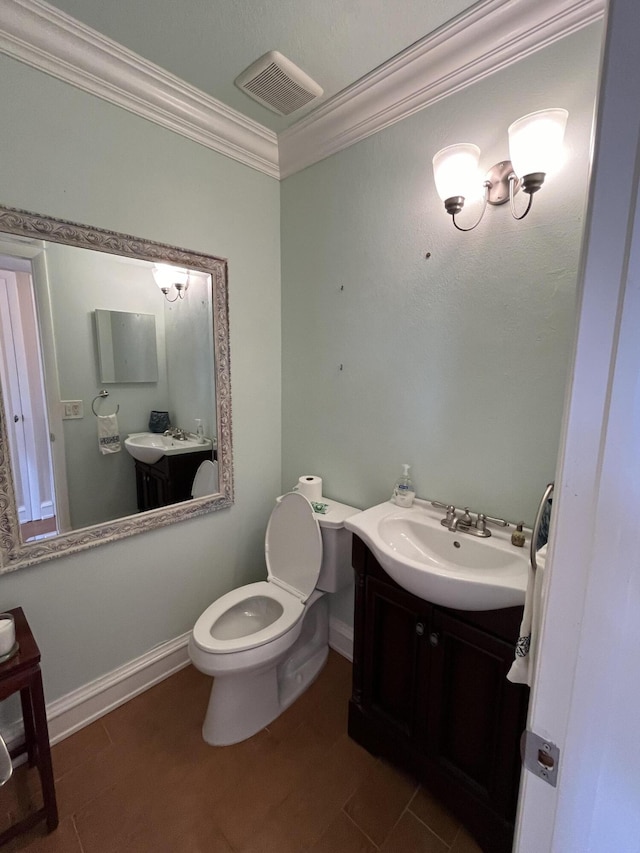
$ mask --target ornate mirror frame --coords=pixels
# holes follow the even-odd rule
[[[0,207],[0,232],[59,243],[154,262],[167,262],[210,274],[212,283],[214,372],[215,377],[219,480],[219,492],[211,496],[188,501],[95,525],[34,542],[23,542],[20,533],[9,454],[6,416],[0,387],[0,574],[98,546],[227,507],[233,505],[233,474],[227,260],[155,242],[15,209]]]

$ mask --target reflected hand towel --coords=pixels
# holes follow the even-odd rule
[[[121,442],[116,414],[104,416],[97,416],[98,428],[98,441],[99,449],[102,454],[118,453],[121,449]]]

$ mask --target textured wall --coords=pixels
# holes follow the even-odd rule
[[[364,508],[387,499],[403,462],[412,463],[418,494],[531,523],[544,485],[554,474],[566,376],[572,344],[578,262],[588,171],[589,147],[601,32],[600,25],[588,28],[284,181],[282,189],[283,347],[283,485],[293,484],[300,472],[323,475],[327,496]],[[507,126],[519,116],[550,105],[568,108],[567,162],[536,197],[531,215],[520,223],[512,220],[506,207],[490,208],[478,229],[464,235],[454,229],[435,190],[430,159],[443,145],[472,140],[482,149],[481,164],[486,168],[508,156]],[[461,225],[475,216],[472,209],[463,212]],[[348,604],[339,613],[349,619]]]
[[[276,181],[0,55],[2,121],[0,125],[0,182],[2,203],[229,258],[233,426],[236,502],[233,508],[0,577],[1,607],[23,606],[41,647],[47,699],[55,699],[191,628],[198,615],[217,596],[235,586],[264,575],[262,534],[281,481],[279,186]]]

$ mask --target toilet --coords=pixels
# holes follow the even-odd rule
[[[202,730],[204,740],[211,745],[229,745],[249,738],[274,720],[308,687],[321,671],[328,656],[328,602],[325,593],[335,592],[346,586],[351,578],[351,533],[344,528],[344,520],[360,510],[322,497],[329,510],[324,514],[317,514],[308,500],[296,491],[279,498],[268,522],[265,539],[265,554],[268,578],[228,592],[208,607],[196,622],[190,638],[188,650],[191,661],[198,670],[215,678]]]
[[[218,464],[217,461],[205,460],[199,466],[195,475],[191,490],[191,494],[192,498],[196,498],[208,496],[217,493],[219,489]]]

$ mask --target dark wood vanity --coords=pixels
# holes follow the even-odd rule
[[[369,549],[354,534],[353,557],[356,585],[354,636],[353,691],[349,709],[348,734],[370,752],[383,757],[413,774],[464,824],[487,853],[511,852],[520,773],[519,741],[526,724],[529,688],[509,682],[505,677],[512,663],[523,609],[519,607],[489,611],[459,611],[428,603],[402,589],[385,573]]]
[[[150,464],[135,460],[135,471],[138,511],[143,512],[190,499],[193,481],[198,468],[202,461],[216,459],[216,450],[208,450],[161,457],[157,462]]]

